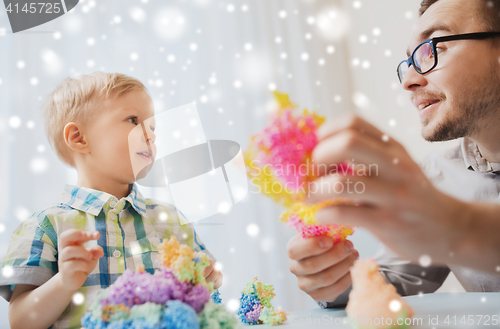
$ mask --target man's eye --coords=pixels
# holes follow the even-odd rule
[[[444,48],[437,47],[436,50],[437,53],[440,53],[446,49]]]
[[[155,131],[155,127],[150,127],[151,131],[154,132]]]

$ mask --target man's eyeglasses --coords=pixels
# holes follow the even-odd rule
[[[437,43],[442,42],[460,40],[480,40],[498,36],[500,36],[500,32],[478,32],[476,33],[471,33],[447,36],[431,38],[423,42],[417,46],[410,57],[406,60],[404,60],[398,65],[397,70],[398,77],[401,83],[402,83],[404,76],[409,69],[410,65],[412,65],[418,74],[425,74],[434,69],[438,63],[438,54],[436,49]]]

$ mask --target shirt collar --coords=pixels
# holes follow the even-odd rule
[[[464,159],[467,169],[479,172],[486,173],[493,172],[500,173],[500,163],[491,163],[483,158],[476,143],[470,138],[464,137],[461,142],[461,146]]]
[[[95,216],[99,214],[106,203],[113,201],[118,202],[119,200],[114,196],[108,193],[101,191],[85,187],[78,187],[74,185],[66,184],[61,197],[61,203],[65,204],[75,209],[90,213]],[[147,218],[147,216],[145,200],[137,187],[135,181],[132,185],[131,191],[128,196],[122,199],[127,200],[134,208],[138,213]]]

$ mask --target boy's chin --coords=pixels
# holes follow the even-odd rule
[[[148,165],[139,171],[135,178],[135,181],[145,178],[150,171],[152,167],[152,164],[150,164]]]

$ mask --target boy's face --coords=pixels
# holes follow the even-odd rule
[[[153,102],[146,91],[131,91],[117,98],[106,99],[102,104],[102,108],[93,121],[89,123],[85,134],[89,140],[90,158],[87,162],[95,174],[99,173],[105,177],[113,179],[122,184],[129,184],[134,182],[138,179],[143,178],[152,167],[156,153],[155,138],[154,131],[155,127]]]

